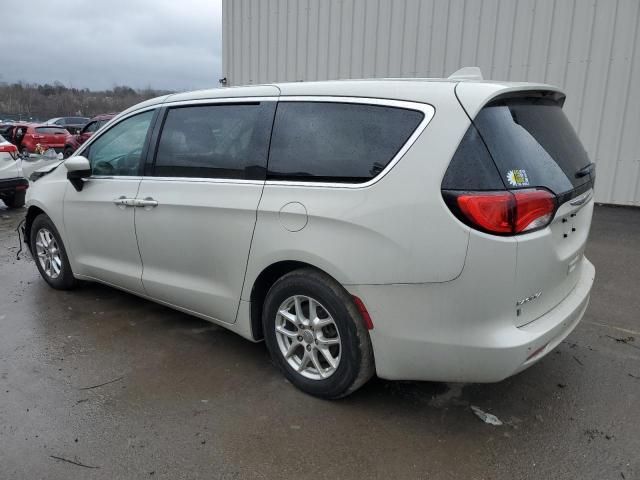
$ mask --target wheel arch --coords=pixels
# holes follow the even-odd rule
[[[30,242],[31,229],[33,222],[37,216],[43,214],[47,215],[45,211],[39,207],[34,205],[28,207],[27,213],[25,219],[25,235],[24,240],[30,251],[31,247]]]
[[[252,285],[250,296],[250,319],[251,333],[254,340],[262,340],[264,337],[262,325],[262,314],[264,301],[269,290],[278,279],[290,272],[303,268],[310,268],[327,275],[338,283],[334,277],[324,270],[312,264],[306,262],[294,260],[286,260],[273,263],[262,270]]]

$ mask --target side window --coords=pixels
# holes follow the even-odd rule
[[[153,176],[175,177],[239,179],[265,179],[268,144],[275,106],[273,101],[259,103],[224,105],[226,104],[179,107],[172,108],[168,110],[158,145]]]
[[[154,111],[148,111],[143,113],[130,117],[112,127],[97,138],[84,153],[90,161],[93,175],[135,176],[139,174],[139,167]]]
[[[407,141],[424,117],[422,112],[395,107],[348,103],[314,102],[280,102],[277,109],[271,144],[267,178],[307,181],[352,182],[365,182],[377,176],[388,164]]]

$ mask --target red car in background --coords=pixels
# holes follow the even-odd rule
[[[63,153],[65,158],[67,158],[105,124],[115,116],[115,112],[110,114],[105,114],[94,117],[80,130],[80,132],[74,135],[70,135],[66,138]]]
[[[20,152],[24,155],[31,153],[38,153],[38,145],[40,145],[40,150],[44,151],[49,149],[53,149],[57,152],[62,152],[64,148],[66,139],[70,134],[66,129],[57,126],[27,123],[17,123],[12,126],[7,139],[17,147]]]

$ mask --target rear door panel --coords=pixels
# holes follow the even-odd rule
[[[158,206],[153,208],[136,208],[135,215],[136,231],[143,264],[142,280],[147,294],[152,297],[228,323],[234,323],[243,282],[248,254],[256,218],[256,209],[262,192],[263,182],[245,183],[206,181],[195,179],[157,179],[145,177],[140,186],[138,199],[152,198],[158,200]]]

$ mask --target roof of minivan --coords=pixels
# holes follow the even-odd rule
[[[433,102],[441,95],[445,95],[449,98],[456,86],[464,83],[464,90],[475,97],[475,103],[509,91],[534,90],[547,90],[561,92],[557,87],[545,84],[517,82],[431,78],[388,78],[384,79],[360,79],[275,83],[271,84],[225,87],[171,94],[151,99],[125,110],[123,114],[143,108],[165,103],[222,98],[235,98],[289,96],[344,96],[380,98],[424,102]],[[426,89],[427,84],[430,88]]]

